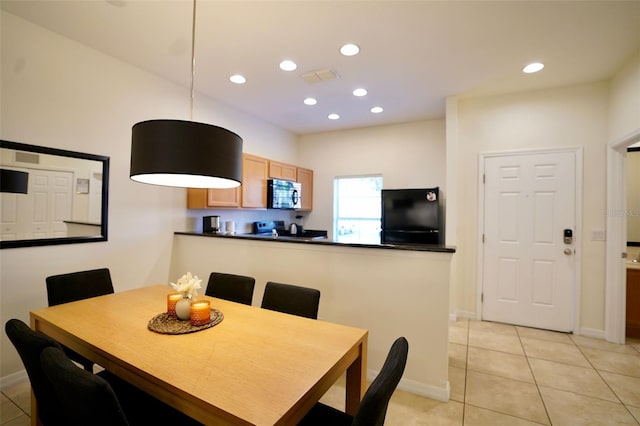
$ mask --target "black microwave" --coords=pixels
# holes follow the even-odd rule
[[[301,184],[296,182],[276,179],[269,179],[267,187],[267,208],[274,209],[295,209],[300,208],[301,192]]]

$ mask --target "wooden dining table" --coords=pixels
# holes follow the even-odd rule
[[[335,382],[346,372],[345,411],[354,415],[366,386],[367,330],[318,320],[313,320],[204,296],[199,296],[210,300],[212,308],[223,313],[223,320],[213,327],[186,334],[165,334],[152,331],[147,327],[150,320],[167,309],[166,295],[172,291],[170,287],[157,285],[35,310],[30,313],[31,327],[48,335],[125,380],[201,422],[208,425],[229,424],[252,425],[292,425],[297,423]],[[32,404],[32,422],[37,421],[36,406]]]

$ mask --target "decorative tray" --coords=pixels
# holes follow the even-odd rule
[[[220,311],[212,308],[209,323],[198,326],[192,325],[189,320],[179,320],[176,316],[171,316],[165,312],[155,316],[148,322],[148,329],[155,332],[163,334],[184,334],[196,332],[210,328],[218,324],[223,320],[224,316]]]

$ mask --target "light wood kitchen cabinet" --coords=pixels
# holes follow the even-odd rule
[[[241,192],[240,186],[235,188],[223,189],[210,189],[188,188],[187,193],[187,208],[197,209],[214,208],[240,208]]]
[[[301,168],[297,168],[296,181],[301,184],[301,206],[299,210],[304,211],[311,211],[313,207],[313,171],[308,169]]]
[[[627,268],[627,279],[626,302],[626,336],[629,337],[640,338],[640,269]]]
[[[241,207],[246,208],[267,208],[267,185],[269,161],[264,158],[255,156],[248,154],[243,154],[243,169],[242,198]]]
[[[269,161],[269,178],[280,179],[295,181],[297,180],[297,170],[296,166],[275,161]]]
[[[192,209],[240,208],[255,209],[267,209],[267,181],[270,177],[295,181],[301,183],[302,198],[300,211],[311,211],[313,206],[313,170],[301,168],[245,153],[243,157],[243,181],[241,187],[226,189],[207,189],[187,188],[187,208]],[[273,173],[279,173],[276,177]]]

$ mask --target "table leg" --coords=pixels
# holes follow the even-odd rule
[[[367,384],[366,380],[367,362],[367,338],[365,337],[360,345],[358,358],[353,363],[347,370],[346,383],[346,397],[345,410],[347,414],[355,415],[360,404],[360,402],[366,390]]]

